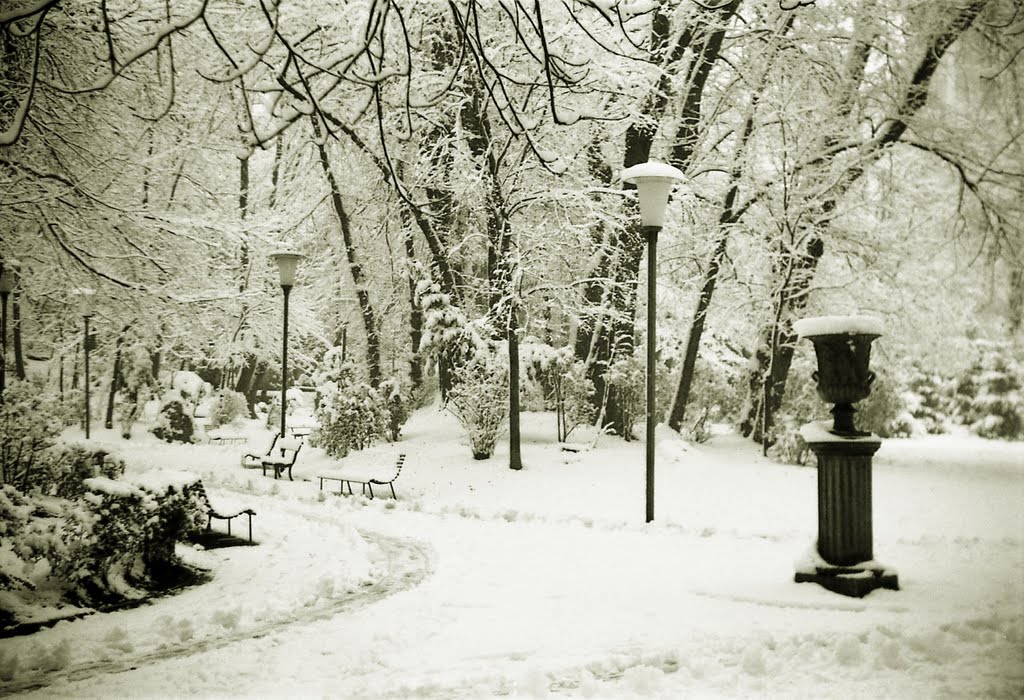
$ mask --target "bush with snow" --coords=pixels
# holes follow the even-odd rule
[[[456,380],[448,395],[447,408],[459,421],[468,434],[474,459],[482,460],[492,456],[503,425],[508,416],[509,402],[508,368],[494,351],[479,351],[456,371]]]
[[[957,383],[955,395],[959,419],[981,437],[1013,440],[1024,439],[1024,362],[1020,359],[1022,352],[1011,343],[998,343],[987,341],[975,341],[978,357]]]
[[[541,387],[543,398],[543,409],[555,411],[557,427],[557,439],[562,443],[578,425],[593,423],[597,410],[593,402],[595,387],[587,375],[585,363],[575,358],[571,348],[567,347],[555,348],[539,342],[524,342],[520,348],[521,357],[528,370],[528,376]]]
[[[230,424],[237,420],[248,416],[248,404],[244,394],[223,388],[213,396],[209,418],[209,427],[214,428]]]
[[[118,405],[118,418],[121,428],[122,438],[130,439],[132,427],[142,413],[142,407],[151,394],[154,383],[152,358],[147,347],[141,343],[135,343],[124,351],[122,359],[122,382],[121,401]]]
[[[379,386],[379,392],[383,397],[388,414],[388,434],[391,441],[397,441],[400,436],[401,430],[411,415],[413,401],[400,380],[396,378],[390,378],[382,381]]]
[[[186,411],[184,405],[184,400],[175,396],[173,392],[162,403],[159,416],[151,431],[157,438],[169,442],[177,442],[188,443],[192,442],[195,430],[192,418]]]
[[[632,354],[621,356],[612,362],[603,375],[606,382],[615,392],[622,415],[624,430],[623,438],[627,441],[633,440],[632,425],[645,413],[646,391],[646,370],[644,352],[643,348],[636,348]]]
[[[378,391],[358,378],[356,365],[350,361],[341,362],[339,349],[335,348],[325,353],[324,362],[327,369],[316,378],[318,398],[316,412],[317,426],[310,435],[310,444],[323,449],[331,456],[344,458],[350,451],[363,449],[384,438],[389,429],[390,417],[385,397]]]
[[[124,474],[125,463],[104,449],[85,444],[63,444],[52,447],[43,454],[40,462],[43,467],[34,478],[32,486],[44,494],[64,498],[76,498],[85,492],[85,479],[101,476],[115,480]]]
[[[12,595],[58,603],[62,600],[81,605],[107,604],[144,595],[141,590],[159,586],[162,579],[177,566],[174,543],[206,527],[206,509],[197,476],[180,473],[164,479],[158,473],[143,484],[131,484],[102,476],[86,479],[80,495],[74,499],[21,493],[7,485],[0,490],[0,566],[4,588]]]
[[[54,397],[46,395],[41,389],[30,382],[16,382],[5,389],[4,399],[0,406],[0,484],[12,484],[24,492],[32,487],[33,477],[43,452],[54,444],[63,427],[59,402]]]
[[[948,432],[957,421],[955,417],[956,407],[954,396],[957,384],[956,380],[933,371],[927,370],[915,364],[908,373],[903,399],[907,407],[907,415],[901,419],[909,425],[911,433],[943,434]]]

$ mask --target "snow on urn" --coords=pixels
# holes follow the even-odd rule
[[[797,334],[813,342],[818,365],[818,369],[812,376],[816,383],[819,396],[826,402],[835,404],[832,412],[834,419],[831,433],[843,436],[861,436],[869,434],[856,429],[853,418],[856,410],[852,404],[867,398],[870,394],[875,375],[869,368],[871,343],[882,334],[880,320],[869,316],[824,316],[798,320],[793,326]]]
[[[832,429],[826,430],[827,424],[809,423],[800,432],[817,459],[818,535],[814,554],[798,564],[795,582],[813,582],[842,595],[861,597],[878,588],[899,589],[896,571],[875,562],[873,552],[872,457],[882,444],[876,435],[855,430],[853,404],[870,394],[875,375],[869,368],[871,343],[882,334],[880,320],[865,316],[828,316],[803,319],[793,325],[796,332],[813,343],[819,368],[814,374],[819,395],[827,402],[834,403]]]

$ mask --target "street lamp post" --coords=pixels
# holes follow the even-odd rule
[[[90,370],[89,357],[91,348],[90,327],[90,319],[93,314],[93,298],[95,290],[88,288],[80,288],[74,291],[78,297],[80,312],[84,321],[84,334],[83,341],[84,363],[84,434],[86,439],[90,439]]]
[[[17,280],[17,268],[14,263],[9,262],[0,269],[0,299],[2,299],[2,310],[0,310],[0,336],[2,336],[2,355],[0,355],[0,402],[2,402],[6,383],[7,333],[7,309],[8,297],[15,287]]]
[[[288,378],[287,359],[288,337],[288,305],[290,292],[295,281],[297,264],[303,256],[295,251],[288,249],[282,249],[270,256],[278,266],[281,287],[283,291],[283,319],[282,352],[281,403],[280,438],[286,437],[286,415]]]
[[[664,222],[664,215],[669,195],[674,182],[684,179],[684,174],[673,166],[656,162],[646,162],[629,167],[622,172],[622,182],[635,185],[638,191],[642,230],[648,243],[647,288],[647,316],[646,331],[647,341],[646,364],[646,454],[645,489],[646,523],[654,520],[655,404],[656,307],[657,238]]]

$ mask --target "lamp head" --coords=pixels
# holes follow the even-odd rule
[[[643,226],[661,227],[664,222],[664,215],[669,194],[674,183],[685,178],[684,172],[670,165],[653,161],[634,165],[622,171],[623,182],[637,185],[641,215],[641,222]]]
[[[72,292],[77,298],[81,316],[89,316],[93,315],[93,302],[95,294],[95,290],[91,288],[80,287],[72,290]]]
[[[281,247],[277,252],[273,253],[270,257],[274,260],[278,267],[280,278],[280,283],[282,287],[292,287],[295,282],[297,266],[299,262],[304,256],[293,249],[285,247]]]
[[[0,267],[0,293],[8,294],[14,290],[18,280],[19,266],[16,261],[12,260]]]

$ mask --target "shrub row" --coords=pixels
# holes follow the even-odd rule
[[[73,499],[47,497],[37,493],[27,495],[8,485],[0,488],[0,529],[4,542],[0,549],[0,559],[11,589],[46,588],[71,603],[96,606],[142,595],[140,590],[157,585],[175,563],[174,543],[206,527],[206,506],[200,494],[198,477],[182,474],[151,478],[146,484],[132,484],[102,476],[86,478],[81,493]]]

